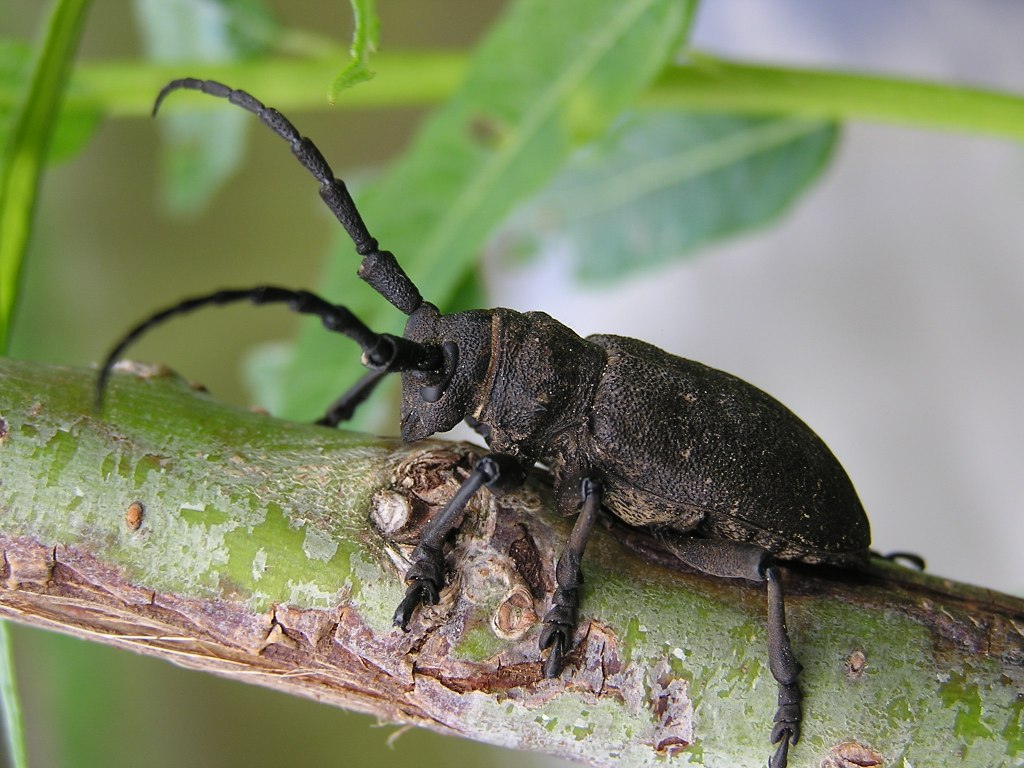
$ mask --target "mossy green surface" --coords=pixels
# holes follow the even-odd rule
[[[51,368],[47,374],[35,366],[5,360],[6,382],[1,412],[10,429],[3,449],[5,466],[30,466],[39,471],[6,473],[0,496],[5,531],[69,544],[86,539],[101,558],[124,568],[129,578],[194,599],[230,595],[259,612],[273,603],[322,608],[336,606],[340,594],[353,595],[361,586],[351,567],[357,545],[352,531],[365,531],[369,494],[384,481],[380,463],[388,443],[359,435],[276,421],[265,416],[219,405],[202,396],[174,397],[187,385],[173,376],[159,376],[122,386],[122,376],[115,376],[102,413],[92,409],[92,373]],[[141,527],[133,531],[123,519],[132,502],[143,504]]]

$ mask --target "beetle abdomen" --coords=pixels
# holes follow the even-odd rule
[[[587,338],[607,351],[608,361],[596,391],[588,427],[591,455],[609,484],[606,507],[631,524],[652,524],[758,544],[786,559],[847,564],[862,560],[870,543],[868,519],[846,473],[821,438],[776,399],[730,374],[672,355],[650,344],[624,337],[601,335]],[[680,512],[676,519],[665,521],[665,510],[674,507]]]

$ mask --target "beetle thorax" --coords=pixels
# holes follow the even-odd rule
[[[543,456],[554,437],[584,420],[593,396],[593,392],[605,362],[604,352],[546,314],[539,312],[521,313],[506,309],[495,309],[492,314],[492,342],[490,362],[472,409],[467,415],[478,424],[492,450],[517,456],[533,461]]]
[[[411,316],[405,334],[408,339],[448,348],[449,359],[454,359],[454,368],[443,382],[438,400],[429,399],[432,378],[415,373],[403,373],[402,434],[405,440],[415,440],[452,428],[465,418],[477,428],[493,450],[531,460],[539,459],[554,437],[584,420],[606,357],[604,352],[543,312],[520,313],[509,309],[477,310],[442,316],[430,305]]]

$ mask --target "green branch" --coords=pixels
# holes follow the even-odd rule
[[[412,445],[282,421],[218,404],[168,373],[135,367],[135,375],[115,375],[102,419],[91,408],[93,373],[0,360],[0,545],[3,549],[0,616],[98,640],[194,667],[468,738],[567,757],[599,766],[663,766],[668,753],[682,765],[761,765],[766,759],[776,688],[767,668],[763,588],[677,572],[652,540],[625,529],[598,530],[588,548],[579,645],[560,680],[541,679],[536,624],[549,604],[554,562],[571,524],[550,511],[542,484],[496,500],[484,492],[473,505],[450,552],[454,577],[437,607],[418,612],[407,635],[391,627],[391,615],[404,591],[401,574],[422,523],[454,492],[472,459],[463,446],[428,441]],[[1019,692],[1024,684],[1024,602],[889,565],[855,577],[793,569],[786,572],[790,635],[805,669],[806,717],[803,738],[790,757],[793,768],[844,758],[857,764],[1001,766],[1018,764],[1024,752]]]
[[[21,269],[30,234],[39,181],[50,139],[60,111],[62,98],[89,4],[88,0],[61,0],[54,4],[31,67],[31,73],[26,86],[9,90],[9,98],[14,115],[7,133],[0,132],[0,354],[6,351]]]
[[[69,95],[67,109],[84,111],[98,109],[117,117],[147,117],[152,110],[154,94],[170,80],[185,75],[215,79],[259,93],[261,99],[283,110],[323,110],[329,108],[324,72],[339,71],[348,59],[347,52],[340,48],[331,55],[311,59],[273,58],[228,62],[165,63],[129,61],[83,62],[74,76],[75,94]],[[338,93],[336,107],[341,109],[426,106],[440,103],[455,90],[468,66],[468,57],[458,53],[422,53],[408,52],[374,56],[374,79]],[[216,105],[207,100],[191,100],[192,109],[200,110],[216,109]],[[0,85],[0,102],[5,93]]]
[[[908,126],[992,135],[1017,140],[1024,140],[1024,97],[990,90],[877,75],[856,74],[734,62],[693,52],[685,65],[666,69],[640,101],[642,105],[676,109],[761,114],[787,114],[839,120],[877,121]],[[283,109],[325,109],[327,104],[323,73],[340,69],[348,56],[341,47],[327,55],[312,59],[274,58],[228,63],[165,64],[128,61],[84,62],[74,75],[75,93],[68,97],[68,110],[101,110],[113,116],[148,116],[154,93],[169,80],[185,72],[237,84],[259,93],[262,99]],[[375,79],[338,94],[337,107],[344,109],[421,106],[443,102],[460,83],[469,62],[465,55],[454,52],[395,52],[374,57]],[[210,102],[194,100],[192,109],[212,109]],[[0,104],[11,96],[0,86]]]
[[[1021,96],[989,90],[886,76],[792,68],[733,62],[707,55],[691,54],[688,65],[666,70],[644,99],[646,105],[738,113],[779,114],[836,120],[876,121],[920,128],[930,128],[997,136],[1019,141],[1024,139],[1024,100]]]

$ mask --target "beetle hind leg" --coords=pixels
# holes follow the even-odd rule
[[[795,657],[790,643],[786,626],[784,602],[780,578],[776,567],[772,565],[764,569],[768,598],[768,629],[770,669],[778,684],[778,707],[773,719],[774,724],[771,734],[771,743],[779,745],[769,762],[769,768],[786,768],[789,745],[795,745],[799,739],[802,716],[802,693],[797,680],[802,667]]]
[[[670,548],[680,560],[701,572],[720,577],[737,578],[766,583],[768,608],[768,644],[769,668],[778,685],[778,703],[771,734],[771,743],[778,746],[768,763],[769,768],[786,768],[789,748],[799,740],[802,717],[802,693],[798,683],[798,677],[802,668],[792,649],[786,625],[784,600],[780,576],[771,553],[753,544],[723,539],[709,539],[684,537],[666,541]]]

